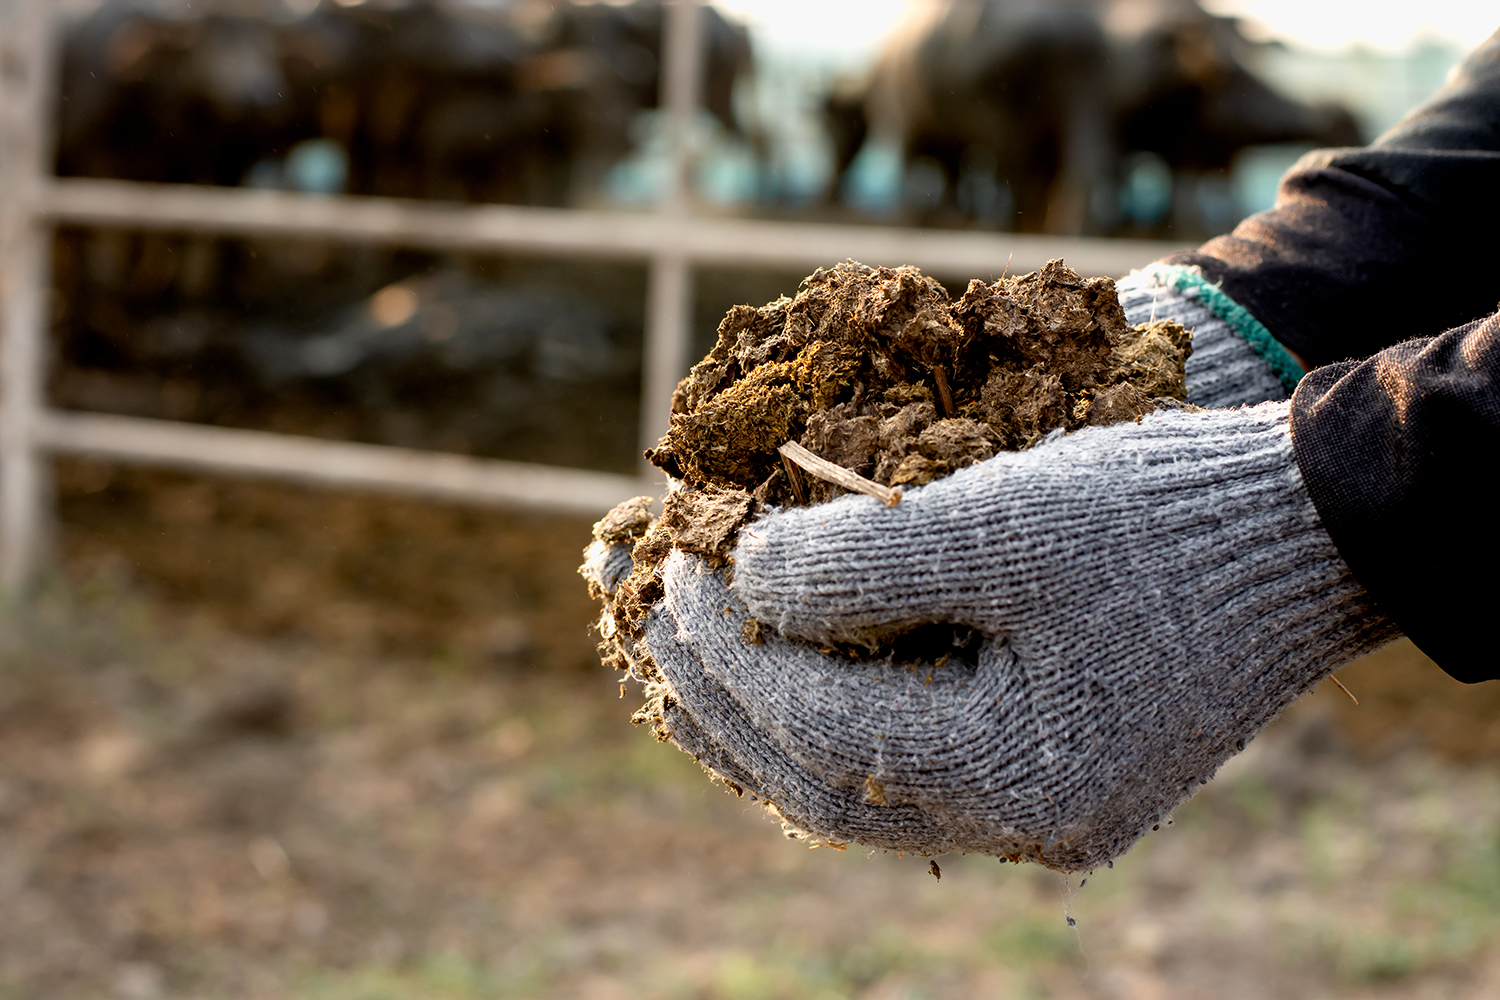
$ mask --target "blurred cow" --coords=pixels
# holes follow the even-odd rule
[[[168,15],[125,0],[108,0],[67,36],[64,52],[57,164],[60,174],[167,182],[333,188],[359,194],[561,205],[585,196],[632,145],[631,126],[639,112],[657,106],[663,10],[660,0],[607,4],[523,0],[497,7],[423,1],[345,6],[326,2],[298,17],[276,0],[202,0]],[[707,45],[705,104],[732,132],[737,130],[730,102],[735,82],[750,66],[746,32],[709,8],[704,19]],[[286,159],[299,143],[317,142],[303,162]]]
[[[1209,15],[1193,0],[933,0],[917,7],[891,40],[869,80],[861,88],[836,93],[827,106],[840,174],[846,170],[870,132],[897,140],[909,171],[909,198],[928,219],[961,213],[983,216],[1005,195],[1017,229],[1061,233],[1097,231],[1113,226],[1128,164],[1149,153],[1176,175],[1226,171],[1239,149],[1256,144],[1298,142],[1340,146],[1360,141],[1352,116],[1344,109],[1308,106],[1277,93],[1247,70],[1241,57],[1248,44],[1231,19]]]
[[[58,294],[51,392],[53,405],[285,430],[633,471],[638,459],[634,435],[644,274],[632,266],[513,260],[495,255],[437,256],[360,243],[64,228],[57,238],[53,272]],[[608,168],[632,149],[632,123],[658,104],[663,4],[518,0],[507,4],[382,0],[347,5],[296,0],[106,0],[65,35],[56,167],[61,175],[438,199],[564,205],[589,197]],[[732,131],[731,92],[750,61],[745,32],[707,9],[704,104]]]

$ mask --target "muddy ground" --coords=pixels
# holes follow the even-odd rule
[[[1483,997],[1500,983],[1500,693],[1451,683],[1405,644],[1342,672],[1360,707],[1327,683],[1294,708],[1159,831],[1081,888],[1052,873],[975,858],[942,858],[940,883],[923,860],[809,849],[783,840],[775,823],[707,782],[688,758],[631,727],[585,630],[594,612],[573,571],[589,526],[584,522],[70,464],[60,474],[63,566],[32,603],[5,611],[0,660],[0,997],[615,998],[1066,998]]]

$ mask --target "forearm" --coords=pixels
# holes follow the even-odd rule
[[[1291,424],[1297,462],[1322,521],[1345,561],[1380,606],[1413,641],[1458,680],[1477,681],[1500,677],[1488,624],[1495,604],[1495,567],[1500,566],[1500,524],[1492,513],[1500,478],[1494,459],[1500,452],[1500,317],[1498,313],[1436,337],[1414,340],[1391,347],[1364,361],[1334,364],[1311,372],[1299,385],[1292,401]]]
[[[1214,239],[1198,250],[1167,257],[1167,263],[1193,266],[1263,324],[1279,342],[1314,366],[1349,358],[1363,358],[1408,337],[1434,335],[1488,313],[1500,299],[1500,272],[1493,267],[1493,236],[1500,219],[1500,77],[1500,36],[1499,32],[1467,58],[1446,88],[1367,148],[1311,152],[1283,180],[1276,207],[1245,220],[1231,234]]]

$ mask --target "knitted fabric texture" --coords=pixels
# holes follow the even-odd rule
[[[670,612],[659,608],[647,623],[647,641],[656,664],[672,688],[663,705],[663,725],[673,741],[725,781],[772,807],[792,832],[801,832],[832,843],[852,841],[889,849],[944,851],[969,847],[962,834],[914,805],[878,805],[867,801],[865,788],[833,784],[792,756],[773,734],[757,727],[750,712],[715,679],[707,664],[725,652],[723,645],[743,642],[738,633],[725,632],[703,652]],[[687,600],[698,611],[695,599],[724,600],[719,611],[731,600],[717,575],[703,574],[703,588]],[[790,648],[790,655],[821,657],[815,650],[781,641],[776,646]],[[692,563],[673,573],[698,574],[697,559],[678,553],[671,558]],[[744,621],[742,612],[732,616],[735,629]]]
[[[584,562],[579,571],[589,584],[603,594],[612,595],[619,583],[629,575],[633,567],[630,545],[610,545],[596,539],[584,551]]]
[[[1204,291],[1210,287],[1196,268],[1153,265],[1116,282],[1117,293],[1128,322],[1134,324],[1162,318],[1176,321],[1193,333],[1192,351],[1185,368],[1188,402],[1211,409],[1288,399],[1297,378],[1288,385],[1278,372],[1222,314],[1245,313],[1220,292],[1211,302],[1205,300]],[[1295,361],[1276,345],[1286,364],[1296,367]]]
[[[696,642],[707,642],[710,648],[742,644],[739,634],[712,635],[719,622],[680,625],[664,606],[656,608],[648,619],[646,630],[650,650],[672,691],[662,702],[663,724],[672,741],[739,793],[748,793],[780,815],[791,833],[806,833],[837,844],[853,838],[872,846],[902,849],[917,843],[965,845],[935,819],[914,806],[876,806],[863,800],[863,791],[833,786],[795,760],[768,734],[756,728],[747,711],[709,674],[695,649]],[[581,575],[609,597],[631,569],[631,546],[594,541],[586,550]],[[719,578],[707,577],[700,581],[714,600],[722,597],[725,606],[734,601]],[[732,627],[738,630],[745,618],[742,608],[733,618]],[[689,641],[688,630],[698,635]],[[838,817],[834,823],[822,817]]]
[[[675,553],[663,569],[667,595],[646,636],[682,720],[680,743],[748,790],[775,803],[789,823],[827,839],[918,851],[972,850],[1032,860],[1065,870],[1089,869],[1124,852],[1293,700],[1336,667],[1396,637],[1395,629],[1373,609],[1323,531],[1293,461],[1284,402],[1249,409],[1151,414],[1140,423],[1085,430],[995,458],[909,493],[893,509],[857,495],[773,515],[747,528],[735,553],[732,590],[693,556]],[[870,642],[925,622],[969,624],[986,636],[975,666],[957,658],[921,665],[851,659],[819,652],[820,642]],[[748,615],[781,631],[752,646],[740,637]]]

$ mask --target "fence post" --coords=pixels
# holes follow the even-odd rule
[[[642,450],[654,446],[665,431],[672,392],[689,366],[694,276],[683,248],[663,245],[652,256],[649,267],[639,433]],[[664,5],[661,89],[660,103],[669,138],[670,172],[660,211],[674,217],[687,216],[692,208],[690,129],[699,104],[704,61],[703,9],[700,0],[675,0]],[[660,473],[647,463],[642,468],[646,477],[659,480]]]
[[[12,595],[22,589],[35,571],[50,513],[44,509],[48,471],[34,441],[34,428],[42,403],[46,330],[49,324],[50,228],[39,215],[42,182],[50,171],[47,156],[49,148],[48,107],[54,65],[53,6],[45,0],[8,0],[0,9],[0,304],[0,464],[0,588]]]

